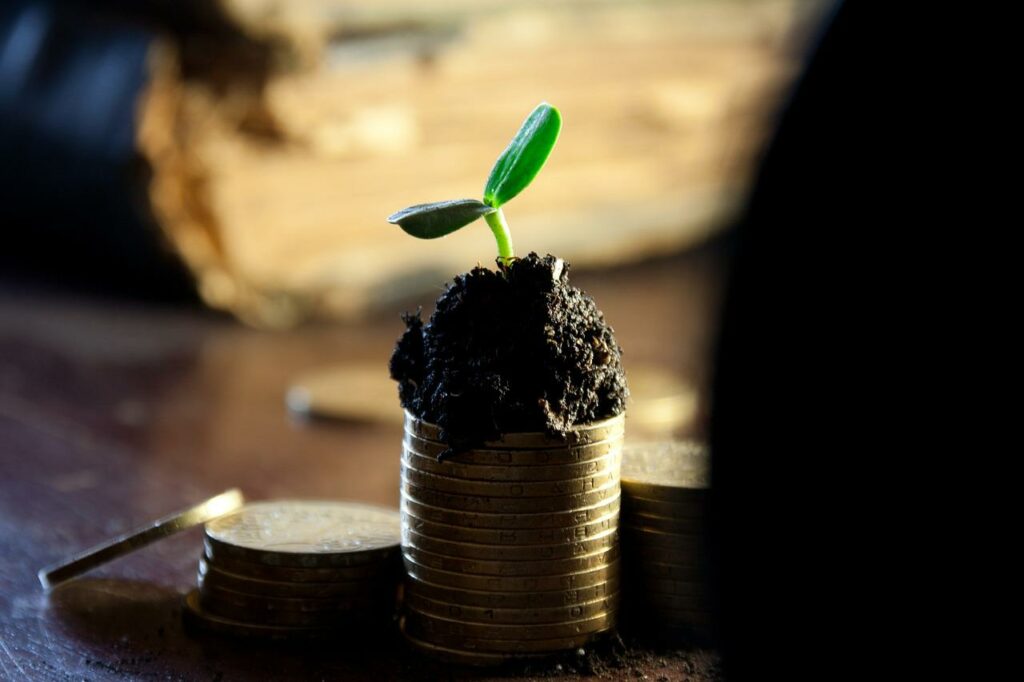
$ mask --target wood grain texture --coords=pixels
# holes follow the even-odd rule
[[[192,530],[142,550],[45,596],[35,577],[38,567],[234,485],[252,499],[295,497],[347,499],[397,507],[402,426],[293,421],[283,409],[288,381],[305,370],[338,362],[368,362],[385,371],[391,345],[403,327],[394,308],[361,326],[314,326],[290,333],[259,332],[205,311],[143,308],[122,302],[80,301],[50,296],[1,293],[0,298],[0,652],[0,680],[251,679],[437,679],[445,670],[410,653],[397,638],[359,646],[284,647],[187,636],[181,626],[181,596],[193,585],[202,537]],[[713,250],[646,266],[572,278],[597,299],[616,330],[628,363],[660,364],[703,391],[720,278],[719,255]],[[632,666],[654,679],[703,679],[711,675],[711,652],[690,650],[637,659],[615,674],[628,675]]]

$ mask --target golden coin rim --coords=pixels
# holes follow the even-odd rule
[[[619,480],[618,472],[610,471],[576,478],[553,481],[481,481],[462,479],[420,470],[409,464],[403,459],[400,466],[400,474],[403,480],[409,480],[420,486],[439,491],[466,496],[478,496],[517,499],[552,497],[570,494],[579,494],[602,488]],[[517,488],[521,489],[520,493],[512,492]],[[592,484],[601,481],[599,486]],[[417,478],[423,482],[416,483]],[[587,486],[588,481],[593,485]]]
[[[602,501],[608,499],[610,495],[618,496],[620,491],[617,480],[604,487],[581,493],[575,494],[523,498],[487,497],[476,495],[464,495],[436,490],[408,481],[402,474],[401,479],[402,492],[417,500],[423,500],[423,495],[445,499],[445,504],[435,503],[431,506],[457,511],[477,511],[485,513],[506,514],[520,514],[571,511],[593,506]]]
[[[485,576],[461,573],[435,568],[421,564],[413,559],[406,557],[404,561],[407,577],[440,586],[484,592],[507,593],[551,592],[591,586],[622,576],[618,558],[606,565],[568,574],[544,576]],[[582,583],[577,585],[574,581],[583,579]]]
[[[403,557],[421,563],[415,556],[427,555],[427,561],[437,561],[443,565],[463,565],[468,567],[453,571],[457,573],[498,577],[542,577],[583,572],[599,567],[620,556],[618,545],[582,556],[559,560],[495,561],[479,560],[445,556],[410,546],[403,547]],[[481,574],[481,570],[492,571]],[[530,571],[543,571],[538,573]]]
[[[595,504],[557,512],[515,513],[496,513],[449,509],[425,503],[401,489],[401,509],[421,519],[443,524],[476,529],[505,530],[533,530],[545,528],[568,528],[580,525],[579,514],[587,514],[583,524],[592,519],[591,514],[596,511],[604,513],[605,508],[613,508],[617,511],[621,509],[621,494]],[[426,516],[432,514],[436,518],[450,518],[452,522],[435,520]],[[410,504],[422,511],[414,511],[409,508]],[[481,520],[485,523],[499,525],[481,525]]]
[[[434,537],[445,535],[453,541],[505,547],[527,547],[539,545],[549,545],[588,539],[606,530],[620,526],[620,512],[616,510],[594,521],[560,528],[513,529],[472,528],[436,522],[420,518],[411,512],[403,511],[403,529],[407,524],[418,533]],[[504,542],[500,539],[510,533],[517,540],[514,542]],[[585,534],[581,537],[575,534],[582,530]],[[540,540],[532,540],[543,535],[547,536]],[[429,532],[423,533],[421,528],[427,528]],[[531,539],[528,543],[521,540]],[[597,528],[597,532],[590,531]],[[554,536],[561,536],[560,540]],[[473,538],[469,540],[462,537]]]
[[[579,599],[574,600],[565,598],[572,593],[595,594],[594,598],[582,600],[589,601],[621,591],[621,580],[617,575],[602,582],[584,587],[542,591],[500,592],[464,589],[435,584],[410,575],[405,582],[405,594],[422,592],[426,593],[421,595],[436,601],[446,601],[453,604],[483,608],[552,608],[580,603]]]
[[[586,620],[567,612],[580,608],[585,613],[599,605],[602,613],[617,611],[620,594],[615,593],[595,600],[565,606],[551,607],[510,607],[500,608],[482,607],[438,601],[421,595],[407,595],[405,605],[418,611],[449,618],[462,622],[474,624],[513,625],[537,626],[563,623],[569,621]],[[452,608],[459,609],[460,614],[444,613],[443,611]],[[492,620],[481,620],[488,613],[492,614]]]
[[[207,564],[239,576],[276,582],[297,583],[347,583],[365,581],[386,577],[390,571],[400,575],[400,560],[401,552],[396,553],[381,562],[347,567],[330,567],[314,568],[270,565],[242,560],[232,556],[222,556],[212,557],[207,553],[202,556]]]
[[[554,544],[517,546],[470,543],[443,539],[422,534],[410,529],[403,536],[404,545],[454,558],[474,559],[501,561],[533,561],[566,559],[589,554],[611,547],[618,543],[618,527],[612,527],[606,531],[584,540]],[[584,551],[576,552],[576,548],[585,545],[588,549]],[[603,541],[603,545],[591,546]],[[552,552],[545,555],[545,551]]]
[[[403,446],[403,461],[422,471],[469,481],[538,482],[551,482],[579,478],[617,468],[621,462],[621,453],[617,450],[589,461],[544,465],[516,466],[476,464],[459,462],[457,455],[440,462],[434,457],[424,456]]]
[[[326,551],[319,551],[312,547],[308,549],[291,549],[273,548],[247,543],[246,539],[232,533],[232,528],[226,526],[247,514],[276,513],[280,515],[299,509],[310,510],[325,509],[339,514],[340,519],[344,520],[346,511],[353,514],[362,512],[380,517],[380,525],[394,524],[397,532],[400,522],[398,511],[374,505],[359,503],[316,500],[276,500],[250,503],[236,511],[208,522],[204,526],[205,539],[219,546],[223,551],[248,557],[272,565],[292,565],[298,567],[316,567],[320,565],[349,565],[353,563],[368,563],[395,549],[399,543],[390,541],[372,546],[333,549]],[[375,535],[373,542],[379,540]]]
[[[197,578],[225,589],[255,596],[272,596],[288,598],[327,598],[351,593],[377,589],[386,590],[390,584],[397,588],[401,581],[401,575],[397,570],[390,579],[375,578],[347,581],[323,582],[293,582],[255,578],[238,575],[210,565],[201,556],[199,563]]]
[[[535,467],[546,467],[563,465],[584,464],[599,460],[611,455],[619,456],[623,446],[623,435],[619,434],[612,437],[583,444],[533,449],[518,448],[496,449],[476,448],[449,454],[450,460],[455,463],[467,466],[503,466],[512,469],[524,469],[527,474]],[[422,457],[435,459],[449,450],[447,444],[426,440],[406,432],[402,440],[403,449]]]
[[[668,494],[675,490],[707,490],[710,486],[710,456],[706,445],[695,441],[659,441],[661,442],[633,443],[623,448],[623,480],[635,485],[648,486]],[[688,480],[701,482],[697,484],[690,484],[680,479],[668,479],[673,469],[667,467],[659,470],[640,469],[637,465],[641,457],[638,453],[651,450],[653,448],[675,449],[675,451],[654,454],[661,462],[678,459],[680,447],[698,451],[693,455],[699,460],[696,473]]]

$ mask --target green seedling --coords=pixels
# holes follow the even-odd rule
[[[515,257],[510,231],[501,207],[525,189],[538,174],[553,149],[561,128],[561,115],[557,109],[546,103],[541,103],[531,113],[493,166],[485,186],[482,201],[475,199],[461,199],[414,205],[397,212],[387,218],[390,223],[399,225],[406,233],[421,239],[433,239],[447,235],[483,217],[492,231],[497,243],[499,261],[507,266]]]

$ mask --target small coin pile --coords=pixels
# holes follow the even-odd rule
[[[695,442],[662,442],[649,444],[630,444],[623,449],[622,482],[623,510],[621,520],[624,558],[623,569],[628,588],[629,620],[642,628],[670,638],[681,636],[707,637],[711,629],[703,526],[710,478],[708,450]]]
[[[619,476],[623,430],[622,416],[573,430],[563,439],[528,433],[506,434],[501,440],[437,461],[446,448],[437,427],[407,415],[403,446],[401,505],[403,557],[406,571],[402,632],[415,647],[439,659],[475,665],[497,664],[510,659],[544,655],[581,646],[615,625],[618,609],[619,575],[618,519],[620,497]]]
[[[205,524],[204,554],[199,563],[198,588],[187,595],[185,614],[191,625],[222,634],[282,638],[337,635],[339,631],[367,632],[386,627],[393,617],[401,574],[400,549],[400,517],[396,511],[355,503],[307,501],[275,501],[248,504],[236,512]]]

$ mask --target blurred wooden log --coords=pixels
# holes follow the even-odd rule
[[[347,316],[430,287],[495,255],[491,237],[482,224],[440,241],[416,242],[385,222],[386,215],[411,203],[479,195],[491,164],[529,110],[542,99],[560,106],[565,122],[562,138],[537,183],[505,209],[519,250],[556,253],[577,265],[590,266],[636,259],[699,242],[721,226],[739,203],[781,87],[792,75],[796,63],[788,39],[791,29],[815,4],[781,0],[620,4],[592,2],[498,4],[455,0],[428,4],[399,1],[222,0],[224,11],[247,37],[268,47],[267,73],[252,79],[241,66],[232,88],[182,74],[171,51],[154,55],[154,79],[141,108],[140,142],[153,168],[150,197],[163,229],[196,273],[204,299],[257,325],[288,326],[310,316]]]

